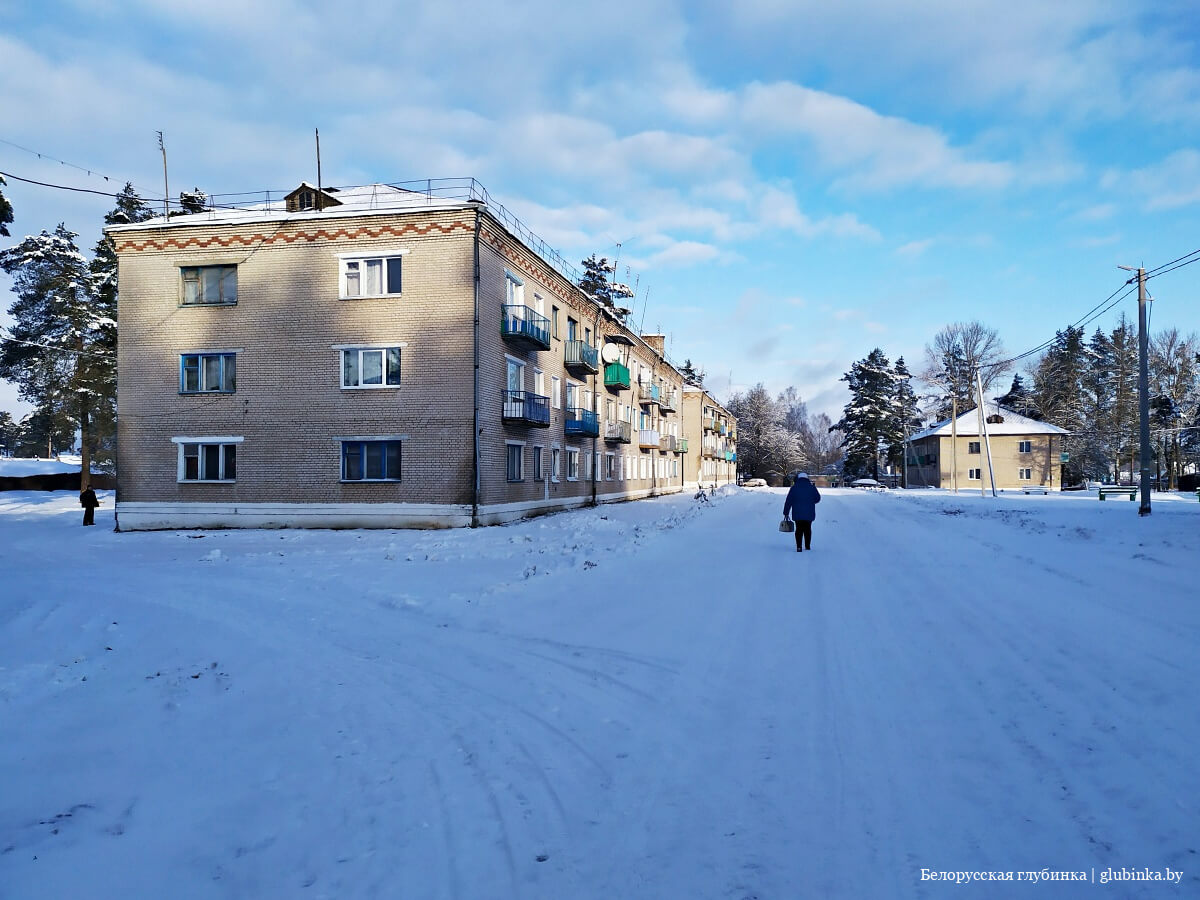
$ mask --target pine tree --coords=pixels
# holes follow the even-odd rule
[[[897,410],[897,392],[895,372],[881,349],[876,348],[864,359],[854,363],[850,371],[840,379],[848,383],[851,399],[844,409],[843,417],[834,427],[844,435],[842,446],[846,449],[845,469],[848,476],[868,472],[877,478],[879,474],[879,460],[881,448],[886,452],[892,447],[903,443],[903,430]]]
[[[1025,384],[1021,374],[1015,373],[1009,391],[1004,395],[995,399],[998,404],[1019,413],[1024,416],[1039,421],[1041,417],[1034,404],[1034,399],[1032,394]]]
[[[43,231],[0,253],[0,266],[13,277],[13,290],[18,298],[8,311],[14,322],[10,330],[13,339],[0,347],[0,376],[16,382],[20,397],[34,404],[40,414],[64,413],[79,427],[82,436],[84,478],[89,471],[92,442],[92,419],[98,400],[95,370],[104,354],[106,335],[115,340],[115,321],[97,310],[94,284],[88,262],[75,245],[76,234],[60,224],[52,234]]]
[[[1063,447],[1070,455],[1067,471],[1066,483],[1078,483],[1084,476],[1084,461],[1080,452],[1087,442],[1082,434],[1087,423],[1083,400],[1085,392],[1084,382],[1089,358],[1083,338],[1083,329],[1069,326],[1066,330],[1057,332],[1055,340],[1039,361],[1035,369],[1033,390],[1038,408],[1042,411],[1046,421],[1070,432],[1063,440]]]
[[[1138,381],[1138,341],[1133,327],[1122,313],[1117,325],[1110,335],[1110,385],[1111,399],[1109,411],[1110,444],[1113,464],[1112,469],[1118,481],[1123,461],[1128,461],[1130,482],[1134,481],[1135,452],[1139,444]]]
[[[685,383],[691,385],[702,388],[705,375],[703,371],[697,369],[689,358],[685,360],[680,370]]]
[[[11,414],[6,411],[0,411],[0,455],[12,454],[16,444],[19,431],[19,426],[12,418]]]
[[[11,234],[6,226],[14,221],[14,216],[13,209],[10,202],[5,196],[3,190],[0,190],[0,236],[8,237]],[[6,180],[0,175],[0,189],[7,184]]]
[[[894,365],[893,374],[895,389],[895,407],[896,425],[888,451],[889,462],[894,466],[898,466],[903,478],[903,484],[907,488],[907,460],[906,456],[908,435],[914,430],[919,428],[921,421],[917,397],[911,386],[912,376],[908,370],[903,357],[899,357]]]
[[[88,357],[82,376],[97,400],[94,412],[93,444],[91,448],[100,463],[108,467],[115,462],[116,404],[116,380],[118,259],[113,239],[105,233],[96,244],[90,266],[95,294],[96,319],[103,324],[95,336],[95,355]],[[116,198],[116,205],[104,217],[105,225],[133,224],[153,218],[154,213],[128,182]]]
[[[193,214],[203,212],[208,208],[209,199],[207,194],[198,188],[195,188],[191,191],[181,191],[179,196],[180,204],[180,214]]]

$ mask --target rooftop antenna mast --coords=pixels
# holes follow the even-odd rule
[[[169,219],[169,194],[167,170],[167,160],[163,135],[163,131],[157,131],[158,143],[162,156],[163,161],[164,181],[164,221]]]
[[[319,129],[314,128],[316,148],[317,178],[317,190],[316,204],[318,213],[323,209],[322,196],[322,182]]]

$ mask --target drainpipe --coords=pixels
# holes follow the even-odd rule
[[[598,436],[593,438],[592,451],[592,468],[591,503],[593,507],[598,505],[598,481],[599,477],[596,448],[600,440]],[[599,425],[599,417],[598,376],[593,374],[592,379],[593,411],[596,417],[597,424]],[[594,341],[598,345],[602,344],[598,325],[601,314],[601,309],[598,302],[593,301],[597,307],[594,319],[592,333]],[[603,365],[603,361],[598,358],[598,368]]]
[[[481,485],[480,444],[480,413],[479,380],[480,375],[479,340],[480,244],[481,210],[477,205],[474,234],[473,285],[473,449],[473,475],[471,528],[479,527],[479,505]]]

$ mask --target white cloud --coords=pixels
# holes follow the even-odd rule
[[[1101,181],[1103,188],[1122,189],[1137,199],[1142,207],[1148,211],[1171,210],[1200,203],[1200,152],[1189,148],[1174,152],[1156,164],[1124,173],[1113,170],[1106,172]]]
[[[923,240],[911,241],[899,247],[895,250],[895,255],[905,258],[913,259],[922,255],[937,242],[937,238],[928,238]]]

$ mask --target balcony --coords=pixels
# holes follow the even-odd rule
[[[725,451],[723,454],[724,461],[733,461],[734,457],[733,453],[729,451]]]
[[[717,426],[717,432],[722,435],[727,435],[728,431],[728,428],[725,422],[720,422]]]
[[[628,444],[631,443],[632,428],[631,423],[618,421],[609,421],[605,423],[605,429],[604,440],[611,442],[615,442]]]
[[[661,435],[659,443],[659,449],[663,452],[674,452],[677,446],[678,438],[673,435]]]
[[[539,350],[550,350],[550,326],[549,319],[527,306],[511,305],[503,305],[502,310],[502,336],[513,343],[528,349]]]
[[[596,412],[576,407],[566,408],[565,435],[598,437],[599,432],[598,418]]]
[[[706,418],[703,423],[703,427],[705,431],[716,431],[717,425],[715,418]]]
[[[630,372],[627,366],[620,363],[610,363],[605,366],[604,371],[604,380],[605,386],[611,390],[628,390],[631,384],[630,377]]]
[[[502,418],[506,421],[544,427],[549,427],[550,421],[549,398],[529,392],[519,391],[505,391],[503,395],[503,405]]]
[[[639,402],[644,405],[651,404],[659,404],[660,400],[660,389],[658,385],[646,385],[644,384],[639,386]]]
[[[658,449],[660,442],[660,436],[658,431],[650,429],[641,429],[639,432],[639,447],[643,449]]]
[[[566,341],[564,353],[564,361],[567,368],[576,371],[592,374],[599,372],[599,360],[598,351],[584,342],[576,340]]]
[[[678,453],[688,453],[688,438],[679,438],[675,450]]]
[[[662,410],[667,411],[674,411],[678,409],[678,397],[676,392],[663,390],[660,395],[659,404]]]

